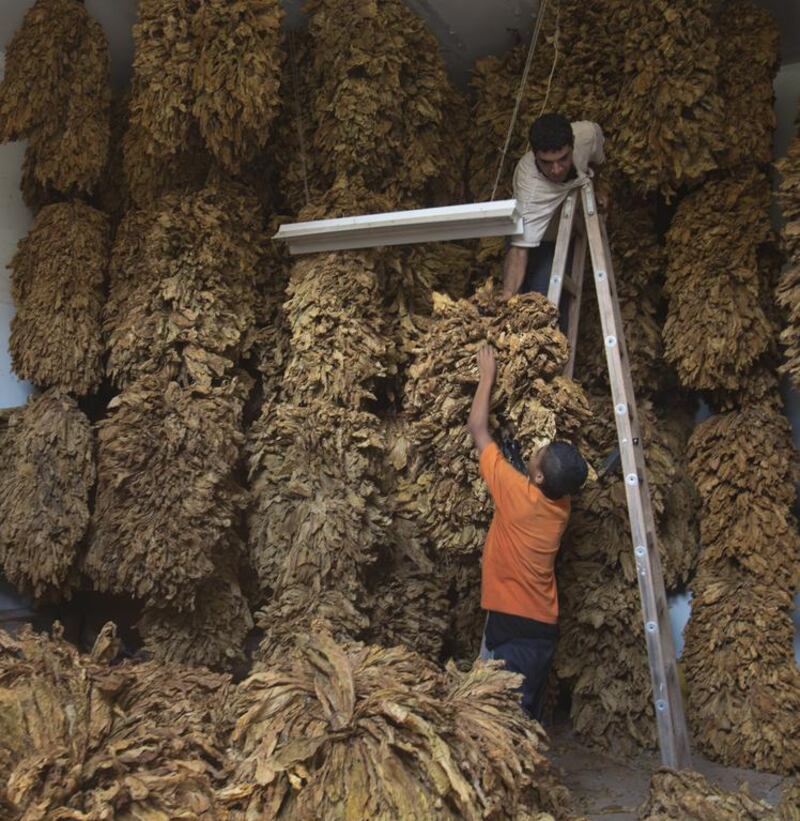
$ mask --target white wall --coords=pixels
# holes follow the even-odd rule
[[[23,201],[19,189],[24,149],[24,145],[20,143],[0,145],[0,409],[24,404],[32,389],[31,385],[18,379],[11,371],[11,362],[8,346],[11,320],[14,314],[14,307],[11,295],[10,272],[7,267],[15,251],[19,239],[25,236],[32,222],[32,214]],[[3,74],[3,53],[0,51],[0,79]]]

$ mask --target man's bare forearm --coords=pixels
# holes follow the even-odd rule
[[[518,293],[523,283],[527,265],[528,249],[523,247],[511,246],[508,251],[504,263],[504,269],[502,299],[508,299]]]

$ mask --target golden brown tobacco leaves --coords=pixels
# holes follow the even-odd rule
[[[35,597],[68,595],[76,577],[76,562],[89,522],[89,502],[95,479],[94,441],[90,423],[73,399],[55,389],[29,400],[28,406],[12,414],[2,445],[4,470],[0,476],[0,563],[4,577],[18,589],[30,593]]]
[[[109,415],[98,424],[98,488],[85,570],[97,589],[137,597],[152,607],[194,610],[200,586],[217,574],[215,561],[230,550],[230,539],[246,496],[233,477],[243,442],[241,415],[248,384],[235,377],[225,385],[203,391],[157,377],[146,377],[129,386],[109,404]]]
[[[28,139],[24,173],[29,180],[28,189],[37,188],[47,199],[56,193],[72,195],[91,193],[98,181],[105,165],[109,149],[110,128],[109,113],[111,98],[108,49],[105,35],[100,25],[88,15],[83,3],[72,0],[37,0],[26,14],[21,27],[12,37],[5,54],[5,74],[0,89],[0,142]]]
[[[93,392],[98,387],[103,375],[101,326],[105,279],[109,253],[109,219],[102,213],[78,201],[47,206],[37,214],[30,232],[19,244],[17,252],[11,262],[13,295],[17,312],[12,322],[10,344],[13,366],[17,375],[43,388],[54,386],[80,396]]]

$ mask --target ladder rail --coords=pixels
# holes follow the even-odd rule
[[[580,208],[579,189],[573,189],[567,196],[562,206],[547,298],[553,305],[560,306],[562,293],[565,288],[572,298],[569,303],[568,326],[567,337],[569,345],[569,359],[563,374],[571,379],[574,372],[577,345],[578,323],[582,298],[583,280],[587,246],[586,232],[577,216]],[[566,270],[569,259],[569,248],[575,233],[571,270],[568,275]]]
[[[615,416],[642,610],[662,764],[677,769],[690,766],[690,746],[677,671],[674,644],[671,631],[640,428],[609,244],[603,221],[598,213],[591,181],[582,187],[580,202],[575,202],[578,191],[571,192],[567,199],[572,202],[571,213],[561,220],[548,298],[558,306],[564,281],[563,273],[578,206],[583,211],[585,234],[577,237],[573,263],[573,280],[579,284],[578,295],[570,304],[569,336],[571,348],[568,376],[572,373],[577,337],[584,258],[587,245],[592,264]],[[567,221],[571,224],[569,233],[564,229]],[[580,275],[576,272],[580,255]],[[554,268],[557,259],[562,269]]]

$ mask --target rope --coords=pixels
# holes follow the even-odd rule
[[[299,78],[297,65],[295,45],[293,32],[289,32],[289,44],[290,58],[292,65],[292,83],[295,106],[295,121],[299,143],[306,205],[310,204],[310,195],[308,179],[302,109],[299,96]]]
[[[560,4],[558,4],[556,14],[556,24],[554,42],[554,57],[550,73],[548,79],[546,91],[542,106],[539,113],[540,117],[544,112],[548,101],[554,74],[558,60],[559,54],[560,30]]]
[[[513,135],[521,103],[524,90],[526,86],[536,47],[547,9],[548,0],[541,0],[534,30],[531,40],[510,123],[503,148],[502,148],[490,201],[494,201],[502,174],[504,164]],[[550,74],[545,98],[542,109],[542,113],[548,100],[551,85],[558,57],[558,19],[557,17],[556,30],[555,53]]]

